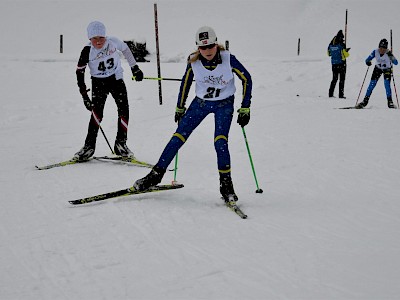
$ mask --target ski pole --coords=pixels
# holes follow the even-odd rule
[[[162,81],[160,80],[173,81],[182,81],[182,80],[177,78],[173,78],[157,77],[144,77],[144,79],[151,80],[155,80]],[[193,81],[195,81],[194,78]],[[132,78],[134,78],[133,76]]]
[[[258,193],[263,193],[263,190],[259,188],[259,187],[257,179],[253,162],[252,157],[250,151],[249,145],[247,139],[247,138],[244,127],[242,127],[242,130],[246,146],[249,157],[250,162],[252,170],[256,185],[257,189],[255,192]]]
[[[105,133],[102,128],[100,124],[100,122],[95,114],[93,110],[92,111],[92,115],[99,127],[109,147],[113,155],[114,154],[115,154],[111,147],[109,142],[105,134]]]
[[[91,111],[91,113],[93,117],[100,129],[110,149],[113,155],[114,154],[115,154],[111,147],[109,142],[100,124],[100,120],[99,120],[94,112],[93,108]],[[89,92],[90,90],[91,89],[87,89],[86,92]],[[93,102],[89,99],[88,99],[91,104]]]
[[[177,183],[177,179],[176,181],[177,176],[178,162],[178,153],[177,151],[175,158],[174,173],[174,178],[172,182],[173,185]]]
[[[160,80],[173,81],[181,81],[181,79],[173,78],[157,77],[144,77],[144,79],[151,80],[157,80],[162,81]]]
[[[399,103],[397,91],[395,81],[394,74],[392,71],[393,83],[395,92],[397,103],[397,107],[400,108],[399,105]]]
[[[364,79],[362,83],[362,84],[357,100],[355,105],[357,105],[359,100],[359,98],[361,94],[363,87],[363,86],[365,82],[365,80],[367,76],[369,69],[370,66],[369,65],[365,74]]]
[[[397,91],[395,83],[393,68],[392,66],[392,71],[393,83],[396,97],[397,105],[398,110],[400,107],[399,108],[399,103],[398,98]],[[390,40],[391,52],[393,52],[393,41],[392,28],[390,31]]]

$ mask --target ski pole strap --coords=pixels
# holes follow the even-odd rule
[[[186,110],[186,108],[184,107],[182,108],[176,107],[176,112],[180,114],[184,114]]]
[[[250,108],[239,108],[237,112],[242,115],[249,115],[250,113]]]

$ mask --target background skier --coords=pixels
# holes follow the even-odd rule
[[[87,32],[90,44],[84,47],[81,53],[76,70],[77,82],[85,107],[92,112],[84,145],[73,157],[77,160],[86,160],[94,154],[99,127],[103,117],[103,112],[107,96],[111,93],[117,106],[118,114],[118,129],[114,146],[114,151],[117,155],[133,157],[133,153],[126,145],[129,116],[129,107],[126,87],[123,78],[123,73],[119,53],[121,51],[127,60],[134,76],[137,81],[143,80],[143,73],[139,68],[133,55],[126,43],[114,37],[106,37],[106,28],[101,22],[95,21],[89,24],[87,28]],[[88,90],[85,83],[85,71],[87,64],[89,66],[92,82],[92,100],[88,95]]]
[[[382,39],[379,43],[379,48],[372,51],[372,53],[367,57],[365,61],[368,67],[372,65],[371,60],[375,58],[376,59],[376,63],[372,74],[370,83],[363,101],[356,105],[356,108],[364,108],[368,103],[373,90],[382,74],[384,75],[384,84],[386,92],[387,99],[387,103],[389,108],[395,108],[392,100],[391,87],[392,68],[392,64],[397,65],[398,63],[397,59],[393,55],[391,51],[387,49],[388,47],[388,42],[386,39]]]

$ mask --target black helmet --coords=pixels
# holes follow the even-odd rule
[[[388,48],[388,41],[386,39],[382,39],[379,43],[379,48],[383,48],[386,49]]]

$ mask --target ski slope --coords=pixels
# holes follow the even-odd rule
[[[253,78],[253,95],[250,124],[245,127],[259,185],[265,192],[258,195],[241,128],[233,121],[230,136],[233,179],[240,206],[249,217],[244,221],[224,206],[219,194],[218,177],[213,139],[213,117],[206,118],[180,151],[177,178],[186,187],[178,190],[124,197],[81,206],[72,206],[67,201],[126,188],[150,170],[119,163],[97,161],[40,171],[33,167],[67,160],[82,147],[90,115],[82,103],[76,84],[75,67],[81,50],[86,42],[86,25],[93,20],[104,21],[108,34],[124,39],[145,40],[150,53],[150,62],[139,64],[145,76],[156,77],[153,2],[144,1],[6,0],[0,2],[2,37],[1,57],[2,107],[0,114],[0,188],[0,299],[147,299],[378,299],[393,300],[399,297],[400,259],[400,198],[400,111],[387,109],[382,78],[373,93],[367,110],[341,110],[336,108],[355,105],[367,67],[363,60],[393,28],[394,55],[400,58],[400,21],[397,17],[400,1],[385,1],[378,13],[374,1],[295,0],[279,1],[192,1],[166,0],[158,2],[161,66],[162,76],[180,78],[185,70],[185,58],[194,48],[194,32],[203,25],[213,26],[221,43],[229,39],[232,53],[246,66]],[[131,82],[129,67],[124,60],[125,76],[130,101],[129,146],[140,160],[155,163],[177,126],[173,121],[179,82],[162,82],[163,106],[158,104],[158,87],[156,81]],[[338,30],[344,29],[345,9],[349,10],[348,39],[350,53],[345,91],[347,100],[327,98],[332,73],[326,47]],[[116,106],[111,97],[107,101],[102,128],[113,145],[117,123]],[[100,131],[95,155],[109,155],[110,151]],[[237,81],[236,109],[240,107],[241,84]],[[64,54],[59,54],[59,34],[64,34]],[[174,178],[170,170],[162,181],[168,185]],[[297,56],[297,38],[302,40],[301,55]],[[361,98],[370,79],[370,69]],[[395,81],[399,74],[395,66]]]

